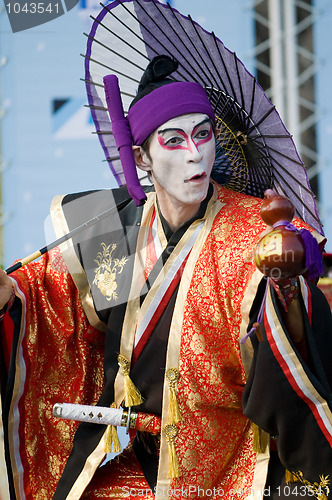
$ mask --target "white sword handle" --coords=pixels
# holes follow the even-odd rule
[[[63,403],[56,403],[53,407],[53,416],[58,418],[101,424],[119,426],[126,426],[127,420],[127,414],[121,407],[120,409],[86,405]]]

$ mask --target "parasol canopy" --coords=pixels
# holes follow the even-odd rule
[[[207,32],[189,16],[184,16],[168,4],[162,4],[155,0],[115,0],[107,5],[103,5],[99,15],[93,19],[85,56],[85,77],[88,99],[96,129],[107,160],[119,186],[125,184],[123,170],[113,135],[104,92],[103,77],[111,73],[118,77],[125,115],[136,93],[140,79],[150,60],[158,54],[167,54],[178,60],[180,66],[172,75],[176,80],[198,82],[204,87],[215,112],[218,130],[215,163],[210,177],[228,188],[263,199],[265,190],[270,188],[290,199],[295,208],[296,215],[322,234],[322,230],[313,193],[310,187],[306,171],[290,134],[283,123],[277,111],[256,80],[234,53],[227,49],[214,33]]]

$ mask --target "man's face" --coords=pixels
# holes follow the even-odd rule
[[[208,189],[210,175],[215,156],[215,138],[212,125],[208,116],[200,113],[182,115],[170,120],[159,127],[153,134],[150,141],[149,155],[151,159],[151,171],[158,196],[166,193],[177,205],[196,205],[205,199]]]

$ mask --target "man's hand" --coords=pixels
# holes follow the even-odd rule
[[[2,310],[8,302],[11,296],[12,290],[12,282],[11,280],[4,271],[0,269],[0,310]]]

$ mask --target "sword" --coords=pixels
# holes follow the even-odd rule
[[[135,425],[137,417],[137,413],[131,412],[131,410],[125,411],[121,408],[113,408],[97,406],[63,403],[56,403],[53,407],[53,416],[59,418],[84,422],[126,427],[127,429],[131,428],[135,428]]]

